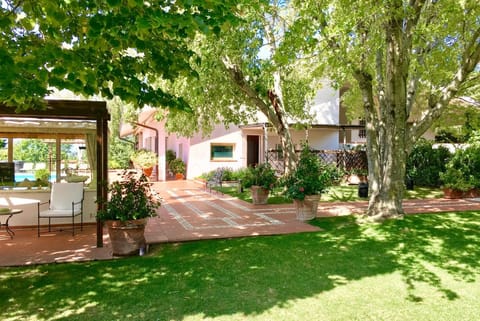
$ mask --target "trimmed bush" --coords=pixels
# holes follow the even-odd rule
[[[425,139],[420,139],[415,145],[407,159],[406,170],[407,176],[412,179],[417,186],[430,187],[440,187],[441,182],[439,173],[446,171],[446,164],[452,156],[448,150],[444,147],[433,148],[433,144]]]

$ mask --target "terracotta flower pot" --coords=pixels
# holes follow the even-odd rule
[[[296,210],[296,215],[297,219],[303,221],[310,220],[315,218],[317,214],[318,203],[320,199],[321,195],[317,194],[319,195],[309,195],[305,196],[304,200],[302,200],[294,199],[294,202]]]
[[[143,174],[147,177],[150,177],[152,175],[153,171],[153,167],[149,167],[147,168],[142,168],[142,170]]]
[[[475,188],[465,191],[463,197],[468,198],[476,198],[480,197],[480,193],[479,189]]]
[[[123,221],[110,220],[105,222],[107,226],[111,244],[112,245],[113,255],[118,256],[138,255],[141,248],[145,248],[146,244],[144,232],[147,221],[146,219],[139,219],[137,220],[133,220],[122,222]]]
[[[175,176],[176,180],[183,180],[184,178],[184,174],[180,173],[176,173]]]
[[[443,190],[444,194],[444,198],[451,199],[459,199],[463,197],[464,193],[463,191],[449,188],[444,188]]]
[[[254,185],[255,186],[251,186],[252,199],[252,203],[256,205],[262,205],[267,204],[268,200],[269,192],[269,190],[264,188],[263,187]]]

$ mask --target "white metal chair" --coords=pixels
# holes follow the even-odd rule
[[[51,232],[51,219],[62,218],[72,218],[72,235],[75,235],[75,217],[80,215],[80,230],[83,230],[83,211],[84,189],[84,183],[54,183],[52,186],[50,200],[47,202],[38,202],[38,225],[37,229],[38,233],[38,237],[40,237],[40,223],[41,219],[48,218],[48,232]],[[42,205],[49,203],[49,208],[45,210],[41,210]]]

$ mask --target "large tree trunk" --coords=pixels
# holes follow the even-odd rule
[[[370,155],[368,164],[369,168],[369,184],[370,194],[368,210],[367,214],[375,220],[400,216],[404,213],[402,205],[402,201],[405,189],[404,183],[405,179],[405,172],[406,156],[404,143],[404,139],[397,139],[400,131],[393,128],[387,128],[383,131],[386,144],[382,146],[377,150],[373,148],[372,144],[368,143],[367,151]]]
[[[378,92],[385,92],[385,96],[379,99],[380,112],[379,123],[374,124],[382,129],[382,135],[370,135],[369,142],[377,141],[375,145],[379,150],[371,150],[369,169],[373,170],[374,175],[370,175],[371,183],[371,195],[369,200],[368,215],[375,219],[380,219],[404,215],[402,204],[405,189],[406,145],[407,122],[408,118],[406,94],[408,71],[408,53],[409,47],[405,43],[402,31],[399,27],[401,22],[396,19],[392,19],[386,29],[386,45],[384,74],[383,85],[384,89]],[[381,64],[378,62],[379,74],[382,75]]]
[[[367,215],[375,220],[377,220],[404,215],[402,204],[405,188],[405,178],[407,150],[407,122],[409,115],[407,108],[407,85],[409,58],[408,52],[409,46],[402,33],[401,22],[393,18],[387,25],[385,34],[386,40],[386,49],[377,51],[376,73],[377,77],[375,86],[371,76],[363,71],[357,71],[356,77],[362,92],[366,118],[367,146],[370,197]],[[377,92],[378,103],[374,102],[374,92]]]
[[[417,63],[422,62],[422,55],[429,50],[418,50],[412,56],[412,34],[422,11],[423,2],[419,2],[413,7],[414,13],[408,20],[394,13],[385,25],[385,45],[377,51],[375,72],[368,68],[367,55],[363,56],[354,73],[362,94],[366,123],[370,197],[367,215],[375,220],[380,220],[404,215],[402,201],[405,190],[406,159],[413,143],[424,133],[441,114],[469,76],[474,71],[480,60],[480,28],[476,29],[466,47],[464,55],[459,59],[458,69],[450,83],[429,93],[428,108],[410,127],[408,121],[416,93],[418,79],[415,69],[410,69],[410,59],[417,59]],[[395,0],[390,2],[390,11],[397,13],[404,11],[403,1]],[[359,40],[368,35],[368,28],[359,34]],[[376,76],[374,81],[372,74]]]
[[[404,186],[406,155],[405,141],[406,121],[401,112],[398,112],[398,106],[391,102],[383,102],[378,107],[374,105],[372,81],[370,75],[358,73],[356,76],[361,89],[364,103],[366,120],[367,144],[369,192],[370,192],[369,204],[367,215],[371,217],[375,220],[398,216],[404,213],[402,203],[405,188]],[[402,100],[397,97],[395,100]]]
[[[322,53],[327,48],[334,54],[333,61],[339,60],[340,76],[345,70],[352,70],[361,92],[364,106],[367,137],[367,155],[368,159],[370,196],[367,214],[374,219],[381,219],[403,215],[402,201],[405,189],[406,158],[414,142],[426,132],[448,106],[451,99],[463,88],[473,87],[474,81],[478,81],[471,72],[477,70],[480,59],[480,29],[479,25],[456,21],[461,28],[448,34],[454,34],[452,44],[445,44],[441,39],[448,38],[447,34],[433,37],[428,33],[430,25],[436,26],[438,1],[428,1],[422,0],[406,2],[401,0],[391,0],[385,2],[372,12],[373,16],[347,19],[348,23],[344,24],[344,16],[339,20],[331,20],[330,9],[322,11],[323,5],[318,5],[318,17],[313,22],[318,24],[319,41],[318,52]],[[420,106],[421,115],[410,124],[407,123],[413,106],[419,101],[417,91],[428,100],[426,106]],[[470,12],[474,12],[470,3],[461,9],[471,19]],[[316,10],[316,1],[308,1],[305,10]],[[444,50],[449,60],[434,59]],[[449,68],[457,64],[457,71],[448,78]],[[439,73],[427,74],[438,66],[444,75]],[[375,29],[371,27],[373,21],[380,23]],[[347,29],[337,28],[335,22]],[[443,64],[448,62],[449,66],[443,70]],[[342,14],[348,11],[338,10]],[[324,60],[330,64],[330,59]],[[336,70],[337,66],[330,66]]]

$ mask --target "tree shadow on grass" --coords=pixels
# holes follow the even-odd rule
[[[440,268],[459,280],[474,281],[479,272],[478,259],[480,255],[479,213],[416,215],[380,224],[358,225],[352,217],[320,219],[313,223],[322,228],[323,232],[279,236],[193,242],[158,247],[146,257],[82,264],[66,264],[48,265],[31,268],[6,269],[2,271],[0,294],[4,299],[0,307],[5,316],[21,319],[35,315],[35,319],[82,320],[88,319],[101,320],[121,319],[144,320],[181,320],[190,315],[201,315],[208,317],[239,314],[244,315],[257,315],[273,307],[286,305],[291,300],[307,298],[362,278],[400,272],[406,285],[409,300],[421,302],[422,296],[416,293],[416,284],[423,282],[435,288],[449,300],[457,299],[458,294],[444,285],[435,270]]]

